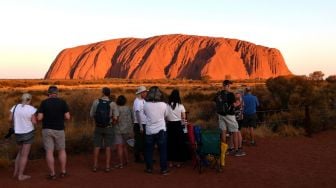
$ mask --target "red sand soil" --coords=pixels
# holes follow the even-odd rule
[[[336,130],[315,134],[312,138],[303,137],[281,138],[267,138],[259,139],[256,147],[245,146],[247,156],[243,157],[239,157],[227,156],[226,165],[222,172],[218,173],[213,169],[207,169],[201,174],[194,170],[190,162],[181,168],[173,168],[168,176],[163,176],[159,174],[159,166],[158,161],[155,165],[155,169],[154,174],[147,174],[143,173],[144,165],[133,163],[123,169],[113,169],[110,173],[106,173],[101,170],[95,173],[90,171],[91,155],[68,156],[68,168],[69,176],[63,179],[51,180],[46,180],[47,169],[45,161],[41,160],[29,161],[27,168],[26,173],[32,176],[32,179],[21,182],[11,178],[12,168],[6,170],[0,169],[0,187],[4,188],[15,187],[83,187],[189,187],[336,187]]]

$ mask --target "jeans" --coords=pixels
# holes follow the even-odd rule
[[[145,155],[146,169],[153,169],[153,155],[154,145],[157,144],[159,148],[160,156],[160,165],[161,171],[166,171],[167,169],[167,135],[166,131],[161,130],[159,133],[151,135],[146,135],[145,142]]]

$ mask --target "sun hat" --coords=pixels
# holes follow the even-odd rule
[[[136,94],[139,94],[143,92],[148,91],[145,86],[139,86],[137,89]]]

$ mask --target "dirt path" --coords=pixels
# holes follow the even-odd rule
[[[315,134],[313,138],[300,137],[290,138],[266,138],[258,140],[258,146],[254,147],[244,147],[248,155],[244,157],[227,157],[227,165],[221,173],[217,173],[212,169],[206,169],[202,174],[198,174],[192,167],[190,163],[179,169],[173,168],[168,176],[161,176],[158,171],[158,164],[156,164],[156,170],[154,174],[150,175],[143,172],[144,166],[139,164],[132,164],[123,169],[114,169],[109,173],[105,173],[101,171],[94,173],[90,171],[91,155],[70,156],[68,165],[69,177],[52,181],[45,179],[47,168],[44,160],[29,161],[26,173],[32,175],[32,179],[23,182],[19,182],[11,178],[12,169],[4,170],[0,170],[0,187],[4,188],[21,187],[35,187],[33,188],[45,187],[49,188],[56,187],[130,187],[204,187],[305,187],[336,187],[336,130]]]

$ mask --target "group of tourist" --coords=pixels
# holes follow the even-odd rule
[[[108,173],[111,169],[111,149],[116,147],[118,162],[113,168],[124,168],[129,162],[127,142],[134,138],[134,162],[139,163],[145,163],[145,173],[153,173],[153,154],[156,144],[159,148],[160,170],[161,175],[167,175],[172,167],[181,167],[188,157],[188,149],[185,139],[185,135],[183,130],[187,123],[186,110],[181,101],[179,90],[173,90],[166,101],[162,92],[156,85],[148,89],[144,86],[139,86],[135,93],[136,97],[133,103],[133,108],[127,107],[127,98],[122,95],[118,96],[115,102],[110,99],[111,91],[108,87],[102,88],[102,96],[93,101],[90,111],[90,117],[94,118],[95,126],[93,137],[93,162],[92,171],[96,173],[99,169],[99,155],[101,148],[105,148],[105,162],[104,171]],[[65,120],[71,119],[67,103],[62,99],[58,97],[58,87],[50,86],[48,90],[48,98],[42,101],[38,109],[30,105],[32,97],[29,93],[22,94],[22,103],[12,106],[9,119],[13,122],[14,129],[19,151],[16,158],[13,176],[19,180],[25,180],[31,177],[24,172],[32,142],[34,138],[34,126],[38,121],[42,121],[42,140],[46,154],[46,160],[49,171],[48,179],[54,179],[67,176],[66,164],[67,159],[64,128]],[[242,156],[246,154],[242,149],[242,144],[246,134],[245,128],[249,128],[251,146],[256,144],[253,134],[253,129],[256,125],[256,108],[259,104],[257,98],[251,94],[251,89],[246,87],[246,93],[243,97],[239,92],[235,94],[230,91],[231,80],[224,80],[223,89],[216,95],[226,103],[218,103],[215,98],[216,106],[221,105],[230,106],[223,112],[217,110],[219,127],[222,131],[221,137],[222,142],[227,143],[231,149],[229,153],[235,156]],[[58,158],[61,168],[60,175],[56,175],[54,164],[54,150],[58,150]],[[228,140],[227,135],[231,135]],[[239,132],[242,127],[242,133]]]

